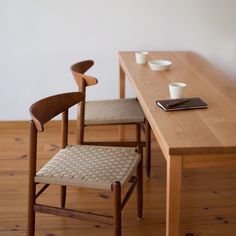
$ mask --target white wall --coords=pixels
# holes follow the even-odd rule
[[[118,69],[117,50],[192,50],[202,54],[218,66],[235,77],[236,73],[236,29],[235,25],[236,19],[236,0],[230,0],[104,0],[0,0],[0,120],[14,120],[29,119],[28,108],[31,103],[42,97],[56,93],[77,90],[69,69],[71,64],[80,60],[87,59],[94,59],[96,64],[90,73],[99,79],[100,84],[88,89],[88,99],[118,98]],[[133,95],[130,87],[128,94]]]

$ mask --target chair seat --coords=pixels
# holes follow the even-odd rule
[[[104,189],[111,190],[111,184],[115,181],[120,181],[122,187],[126,183],[132,175],[140,160],[140,154],[135,151],[135,148],[117,147],[92,146],[86,145],[75,145],[73,146],[68,146],[61,150],[45,165],[38,171],[35,177],[35,182],[42,183],[66,185],[99,189]]]
[[[139,103],[137,99],[135,98],[129,98],[125,99],[106,100],[96,101],[90,101],[86,102],[85,109],[85,125],[92,125],[113,124],[118,124],[139,123],[144,122],[145,116]]]

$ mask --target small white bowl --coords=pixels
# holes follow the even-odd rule
[[[166,70],[170,69],[169,68],[172,64],[172,62],[167,60],[151,60],[153,61],[149,61],[148,64],[152,70],[159,71]]]

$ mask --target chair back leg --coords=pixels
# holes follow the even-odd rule
[[[78,108],[80,111],[79,113],[78,111],[78,116],[77,120],[78,120],[77,124],[76,139],[76,144],[80,145],[84,143],[84,119],[81,119],[81,116],[84,116],[84,112],[85,106],[84,108],[85,104],[83,103],[81,103]]]
[[[66,198],[66,186],[61,186],[61,208],[65,208]]]
[[[140,123],[137,123],[136,126],[136,138],[137,146],[140,145],[141,139],[141,127]]]
[[[28,228],[27,235],[30,236],[34,236],[35,234],[35,213],[34,208],[36,196],[35,197],[36,185],[34,182],[34,178],[36,171],[36,162],[37,142],[37,131],[35,126],[33,122],[31,122],[30,125],[30,136],[29,155],[29,159],[30,159],[29,163],[29,167],[28,194]]]
[[[34,236],[35,234],[35,213],[34,209],[35,199],[35,185],[34,183],[30,183],[28,199],[28,229],[27,236]]]

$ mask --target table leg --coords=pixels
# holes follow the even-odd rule
[[[119,68],[119,86],[120,98],[125,98],[125,73],[122,67],[120,65]],[[120,126],[119,129],[119,133],[120,141],[124,140],[125,138],[125,132],[124,127]]]
[[[180,232],[180,200],[181,196],[182,164],[182,156],[170,156],[167,162],[167,197],[166,201],[167,205],[166,212],[166,236],[179,236]]]

